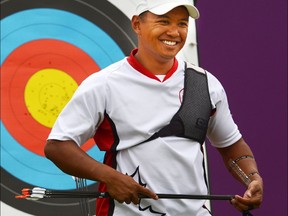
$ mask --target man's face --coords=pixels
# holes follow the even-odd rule
[[[157,60],[164,61],[170,60],[174,58],[184,45],[187,37],[188,29],[188,25],[189,15],[187,9],[184,7],[177,7],[167,13],[163,15],[156,15],[150,12],[146,12],[146,14],[142,17],[138,17],[139,21],[139,26],[137,30],[134,29],[138,35],[138,44],[139,52],[143,53],[157,59]]]

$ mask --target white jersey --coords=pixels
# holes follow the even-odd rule
[[[141,66],[134,57],[135,49],[130,56],[88,77],[79,87],[70,101],[59,116],[48,138],[60,140],[73,140],[80,146],[93,136],[100,150],[107,151],[105,162],[119,171],[134,177],[137,182],[157,193],[184,194],[207,194],[207,188],[204,177],[203,160],[203,154],[199,143],[190,139],[173,136],[162,137],[146,142],[153,134],[168,124],[181,105],[184,86],[184,73],[185,63],[175,59],[174,65],[162,81]],[[207,216],[211,214],[204,206],[204,200],[198,200],[160,199],[156,201],[151,199],[142,199],[138,206],[107,202],[107,199],[102,199],[97,202],[97,216],[111,215],[120,216],[151,215],[182,216]],[[233,120],[229,109],[226,94],[220,82],[211,74],[207,72],[208,84],[212,107],[217,111],[210,118],[207,136],[215,147],[226,147],[234,143],[242,137]],[[105,190],[105,185],[100,186],[100,190]],[[195,67],[196,70],[202,70]]]

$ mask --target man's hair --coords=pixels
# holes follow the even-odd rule
[[[139,18],[142,20],[144,20],[146,18],[148,11],[144,11],[143,13],[139,14]]]

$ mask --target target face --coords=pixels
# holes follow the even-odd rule
[[[136,39],[130,28],[130,22],[127,17],[107,1],[57,1],[52,0],[20,2],[16,0],[1,1],[1,149],[1,198],[3,202],[21,211],[36,215],[49,215],[54,212],[72,215],[79,215],[79,201],[70,199],[45,200],[34,202],[23,200],[15,200],[15,195],[19,194],[23,188],[37,186],[52,189],[75,189],[76,184],[71,176],[65,174],[44,156],[43,149],[49,133],[57,117],[82,81],[88,76],[117,61],[128,55],[135,46]],[[103,154],[96,146],[93,140],[89,140],[82,147],[89,155],[99,161],[103,161]],[[96,189],[96,182],[88,181],[89,188]]]

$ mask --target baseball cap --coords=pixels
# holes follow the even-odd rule
[[[140,0],[136,8],[136,15],[140,15],[142,13],[146,11],[149,11],[157,15],[162,15],[168,12],[176,7],[181,6],[185,6],[187,9],[190,16],[195,19],[198,19],[200,15],[198,9],[193,5],[192,0]]]

